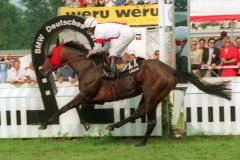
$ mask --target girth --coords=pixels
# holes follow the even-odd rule
[[[116,92],[117,87],[116,89],[116,85],[114,81],[112,81],[111,86],[111,91],[113,98],[114,101],[117,101],[118,100]]]

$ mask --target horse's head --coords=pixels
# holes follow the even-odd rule
[[[53,48],[51,52],[51,56],[49,56],[45,57],[45,59],[40,71],[42,75],[46,76],[50,74],[50,73],[54,71],[58,68],[62,66],[63,64],[70,63],[78,61],[85,59],[87,59],[86,56],[87,55],[89,51],[84,45],[77,42],[71,41],[64,44],[58,44]]]
[[[54,71],[55,71],[55,69],[50,62],[48,58],[49,57],[46,57],[42,66],[41,67],[40,71],[43,76],[47,76]]]
[[[50,73],[54,71],[62,65],[61,63],[60,54],[62,46],[63,45],[56,45],[52,50],[51,55],[45,57],[43,65],[41,67],[40,71],[42,75],[46,76],[50,74]]]

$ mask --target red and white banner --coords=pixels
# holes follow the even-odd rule
[[[240,0],[191,0],[190,3],[190,16],[191,22],[198,22],[211,21],[209,22],[218,21],[227,21],[240,20]]]

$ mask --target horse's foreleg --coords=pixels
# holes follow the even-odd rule
[[[83,96],[80,92],[78,95],[73,98],[75,99],[73,99],[59,110],[58,110],[56,114],[55,114],[49,119],[48,120],[48,121],[42,124],[39,128],[40,129],[45,129],[48,127],[46,126],[54,122],[60,115],[73,108],[79,107],[80,103],[83,102]]]
[[[94,105],[92,104],[82,104],[80,109],[80,107],[75,107],[77,111],[80,121],[83,125],[86,131],[88,131],[88,130],[90,127],[90,123],[87,121],[86,114],[91,114],[87,112],[89,112],[89,108],[91,111],[94,107]]]
[[[144,113],[145,109],[145,105],[144,96],[142,96],[142,98],[138,106],[136,111],[133,114],[126,118],[118,122],[112,124],[106,127],[106,129],[111,130],[109,131],[113,131],[115,129],[113,128],[118,128],[130,122],[131,121],[136,120],[136,119],[141,117]]]

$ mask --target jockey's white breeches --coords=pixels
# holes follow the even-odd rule
[[[132,28],[128,26],[124,26],[121,30],[121,32],[118,38],[116,39],[112,39],[111,42],[111,46],[109,50],[110,57],[111,56],[115,56],[120,57],[123,53],[124,51],[133,40],[134,40],[135,36],[135,32]]]

